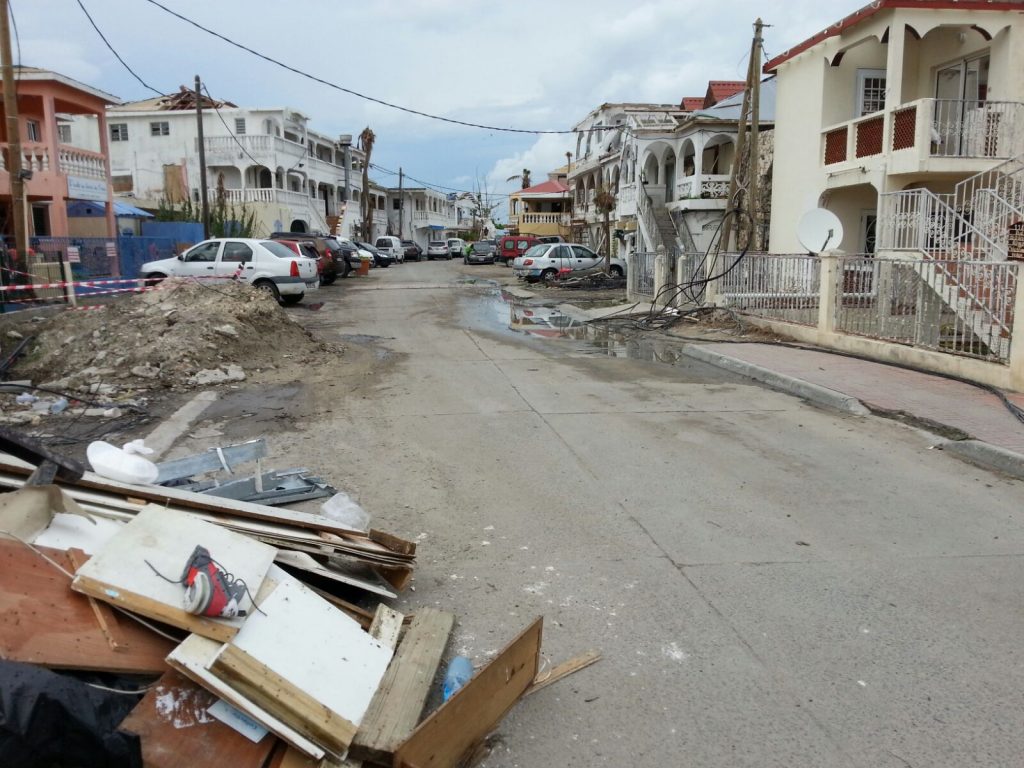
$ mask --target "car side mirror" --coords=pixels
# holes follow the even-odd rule
[[[185,255],[184,253],[180,253],[179,255],[178,253],[177,259],[180,261],[184,261],[185,259]]]

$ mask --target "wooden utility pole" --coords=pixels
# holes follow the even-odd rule
[[[8,0],[0,0],[0,67],[2,67],[3,89],[3,97],[6,125],[6,137],[9,147],[8,162],[11,196],[11,212],[15,242],[15,251],[18,256],[27,258],[28,249],[26,224],[25,177],[22,165],[22,157],[16,87],[14,75],[10,34]]]
[[[399,193],[398,197],[399,201],[399,239],[402,240],[404,229],[403,230],[404,219],[404,205],[403,182],[404,176],[402,167],[399,168]]]
[[[759,219],[759,157],[760,153],[759,132],[759,109],[760,69],[763,22],[759,17],[755,23],[755,33],[751,64],[751,111],[749,160],[747,168],[748,181],[747,188],[748,209],[751,218],[748,245],[750,249],[756,251],[761,249],[761,229]]]
[[[195,75],[195,91],[197,126],[198,147],[200,170],[200,181],[201,211],[204,239],[209,238],[210,234],[209,230],[210,226],[206,163],[203,120],[201,84],[200,75]]]

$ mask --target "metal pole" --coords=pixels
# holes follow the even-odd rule
[[[399,224],[398,228],[399,232],[399,239],[402,239],[404,232],[403,226],[404,222],[403,219],[404,207],[403,184],[404,175],[402,167],[400,167],[399,172]]]
[[[195,89],[198,147],[200,170],[200,180],[201,210],[204,239],[208,239],[210,235],[209,229],[210,225],[208,197],[207,176],[203,122],[201,83],[200,76],[195,75]]]
[[[3,82],[3,97],[6,125],[6,138],[9,146],[8,167],[10,177],[12,214],[16,254],[27,260],[28,249],[25,216],[25,181],[22,170],[22,156],[16,87],[14,76],[10,36],[8,0],[0,0],[0,60]]]

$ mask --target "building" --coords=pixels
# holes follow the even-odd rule
[[[111,238],[116,234],[109,161],[105,112],[107,105],[120,103],[116,97],[58,73],[32,67],[15,67],[23,174],[28,177],[25,184],[27,231],[29,236],[60,238],[79,235],[97,235]],[[10,168],[6,117],[0,124],[4,144],[0,162],[0,216],[4,223],[3,234],[10,238],[13,234]],[[68,216],[68,206],[77,202],[92,202],[104,210],[100,223],[91,220],[88,233],[76,231],[76,221]],[[72,131],[75,119],[88,115],[93,121],[91,133],[84,130]]]
[[[1020,222],[1022,179],[1020,156],[1024,148],[1024,24],[1021,3],[968,0],[877,0],[766,63],[764,71],[777,74],[778,95],[770,250],[781,253],[806,251],[797,238],[797,224],[806,210],[823,206],[837,215],[843,226],[842,250],[855,254],[897,250],[935,251],[932,241],[963,242],[966,231],[994,256],[1006,257],[1010,226]]]
[[[245,108],[203,97],[203,128],[209,198],[213,202],[220,194],[228,205],[242,206],[256,213],[260,235],[282,230],[298,232],[332,231],[354,237],[361,218],[363,152],[352,145],[351,135],[332,136],[313,130],[309,116],[290,108]],[[116,195],[131,199],[140,207],[156,209],[161,202],[179,203],[188,196],[195,204],[200,199],[198,135],[194,92],[183,87],[177,94],[118,105],[107,111],[104,141],[109,141],[113,183]]]
[[[567,184],[568,166],[564,166],[548,173],[548,179],[544,182],[514,191],[509,195],[509,225],[511,233],[544,236],[560,235],[568,239],[571,235],[571,216],[573,197]]]
[[[450,236],[456,236],[464,215],[464,207],[458,205],[454,195],[450,195],[428,187],[403,187],[400,191],[397,187],[388,189],[388,228],[402,239],[414,241],[425,250],[430,240],[443,240]]]

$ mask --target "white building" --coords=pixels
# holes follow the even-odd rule
[[[290,108],[240,108],[226,102],[204,100],[203,127],[209,197],[213,202],[222,186],[227,203],[254,211],[264,235],[272,231],[329,232],[336,222],[338,234],[354,236],[360,219],[363,153],[353,146],[351,135],[331,136],[314,130],[307,115]],[[185,195],[199,201],[198,130],[193,93],[184,89],[177,94],[120,105],[107,111],[112,178],[116,195],[134,198],[136,206],[156,208],[160,200],[180,201]],[[378,202],[383,202],[383,191],[379,191]]]
[[[430,240],[442,240],[469,229],[466,205],[454,196],[427,187],[404,187],[400,190],[396,187],[387,189],[389,202],[388,209],[388,229],[402,239],[414,241],[425,250]]]

